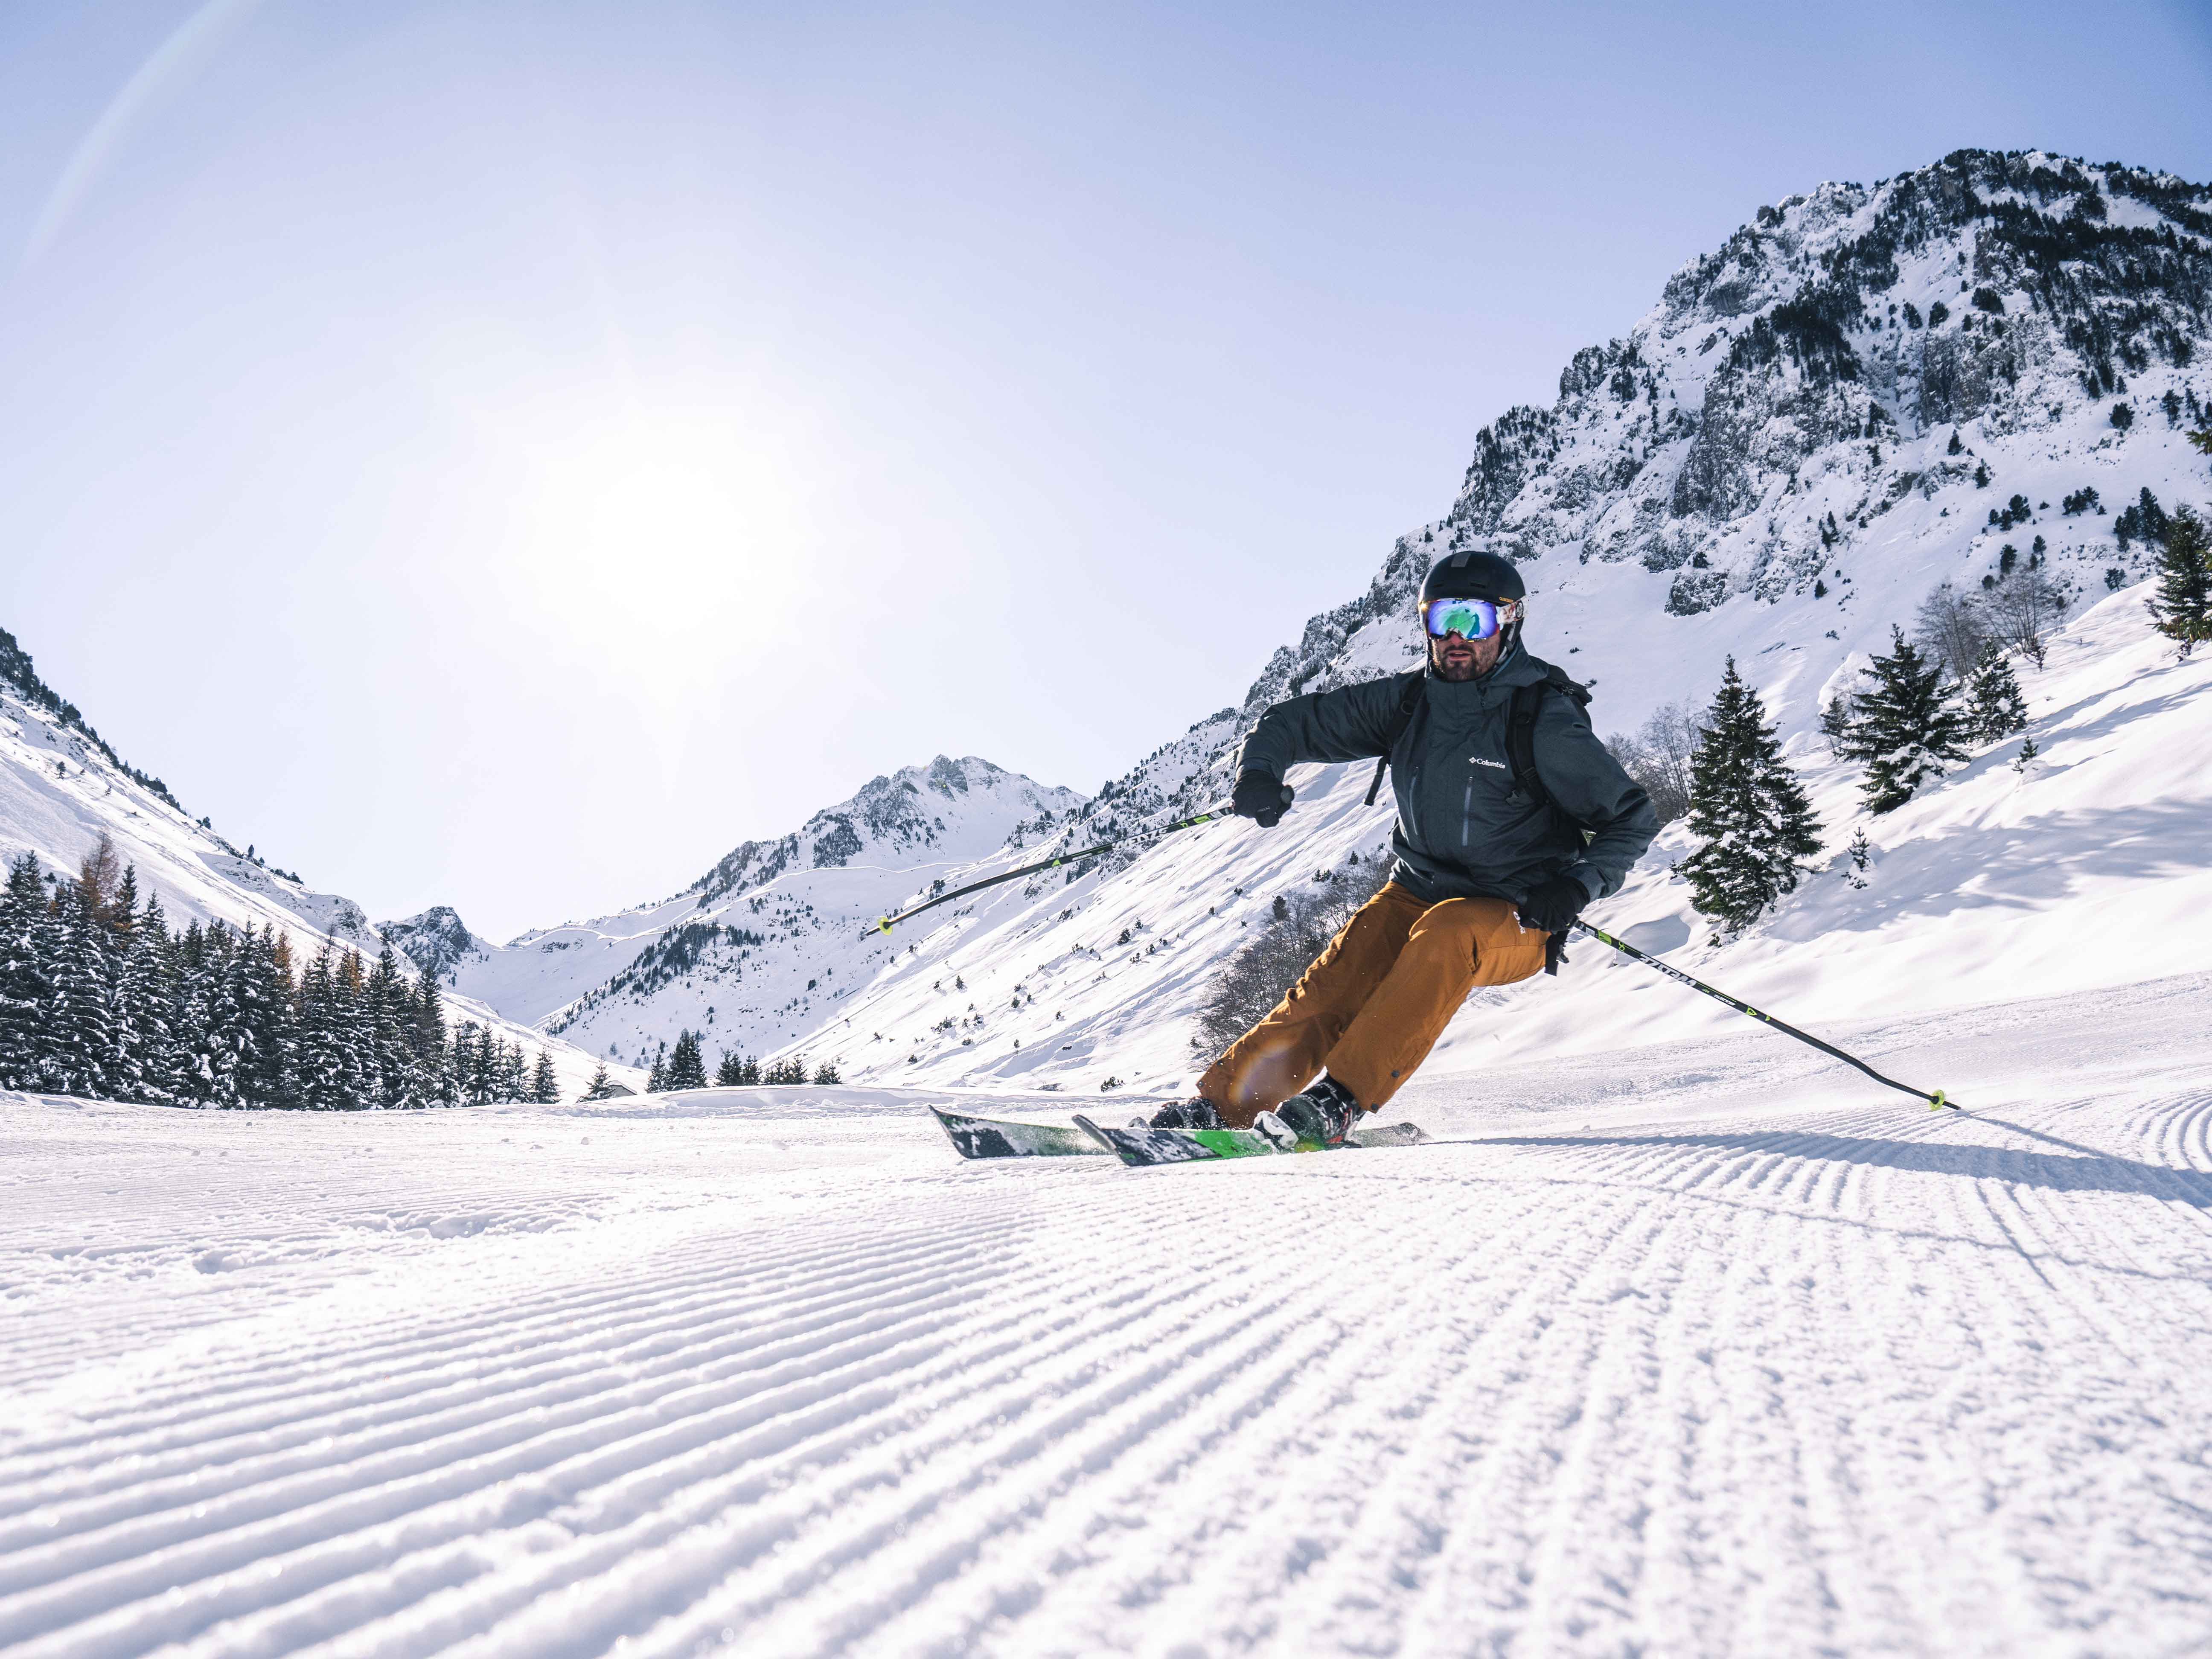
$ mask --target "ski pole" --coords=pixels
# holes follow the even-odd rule
[[[1042,860],[965,885],[882,919],[867,932],[888,933],[892,927],[936,907],[989,888],[1138,842],[1155,839],[1230,816],[1228,807],[1219,806],[1159,828]]]
[[[1948,1100],[1943,1091],[1924,1091],[1886,1077],[1850,1054],[1780,1020],[1712,987],[1590,925],[1578,921],[1573,927],[1739,1012],[1750,1016],[1852,1066],[1881,1084],[1928,1103],[1931,1110],[1950,1109],[1963,1112],[1963,1109]]]

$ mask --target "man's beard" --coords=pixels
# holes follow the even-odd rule
[[[1471,653],[1455,658],[1438,652],[1435,666],[1437,677],[1448,683],[1465,683],[1476,678],[1477,670],[1475,659]]]

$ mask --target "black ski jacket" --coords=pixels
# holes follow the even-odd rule
[[[1389,756],[1398,811],[1392,878],[1431,904],[1455,896],[1496,896],[1518,902],[1540,881],[1563,872],[1573,873],[1595,898],[1615,891],[1661,827],[1650,799],[1596,738],[1585,711],[1557,690],[1545,694],[1534,733],[1535,769],[1553,803],[1540,803],[1516,787],[1506,741],[1513,688],[1547,678],[1548,668],[1522,650],[1516,640],[1487,675],[1456,684],[1429,675],[1410,723]],[[1398,711],[1401,682],[1395,677],[1291,698],[1267,710],[1243,745],[1239,765],[1280,780],[1290,765],[1304,762],[1341,763],[1382,757]]]

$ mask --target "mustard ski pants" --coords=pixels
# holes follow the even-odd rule
[[[1197,1086],[1230,1126],[1243,1127],[1310,1084],[1324,1068],[1370,1112],[1387,1102],[1420,1065],[1472,988],[1515,982],[1539,973],[1544,966],[1547,933],[1522,927],[1511,902],[1492,898],[1455,898],[1428,906],[1403,887],[1391,882],[1358,911],[1275,1008],[1212,1063]]]

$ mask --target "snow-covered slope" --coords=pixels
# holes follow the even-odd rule
[[[70,704],[46,685],[13,636],[0,631],[0,856],[11,859],[30,850],[50,869],[73,871],[103,831],[111,836],[123,860],[136,865],[142,885],[151,881],[172,918],[277,926],[374,948],[374,938],[360,908],[348,898],[320,892],[240,851],[202,820],[192,820],[163,783],[123,762]]]
[[[2141,988],[1857,1026],[1843,1034],[1897,1072],[1971,1074],[1978,1117],[1933,1116],[1753,1027],[1607,1060],[1416,1081],[1431,1146],[1133,1171],[1099,1158],[961,1164],[910,1091],[770,1088],[418,1115],[193,1114],[1,1096],[0,1646],[12,1656],[502,1656],[515,1659],[1093,1655],[2023,1656],[2201,1654],[2212,1617],[2212,1278],[2208,1278],[2212,974]]]
[[[867,782],[853,798],[814,815],[798,830],[773,840],[743,843],[681,893],[628,911],[526,933],[501,947],[474,938],[449,908],[383,926],[385,934],[462,993],[596,1052],[641,1063],[684,1028],[702,1031],[710,1057],[723,1049],[755,1056],[805,1044],[839,1019],[861,958],[847,948],[867,927],[936,878],[995,854],[1013,856],[1060,829],[1084,803],[1079,793],[1037,784],[976,758],[939,758]]]
[[[12,635],[0,630],[0,860],[32,852],[49,871],[74,872],[103,832],[112,838],[120,860],[136,868],[142,894],[157,896],[174,925],[218,920],[232,927],[278,927],[309,953],[321,937],[373,956],[379,943],[360,906],[348,897],[320,891],[238,849],[203,820],[192,819],[163,782],[125,763],[70,702],[46,684]],[[565,1090],[580,1092],[594,1064],[582,1050],[507,1019],[480,1002],[465,998],[448,1010],[453,1019],[474,1019],[532,1050],[542,1045],[553,1054]]]
[[[2204,664],[2178,665],[2148,629],[2140,584],[2154,550],[2116,534],[2118,515],[2148,488],[2165,507],[2212,496],[2212,478],[2183,434],[2212,410],[2212,192],[2170,178],[2043,156],[1967,153],[1871,188],[1837,184],[1778,204],[1670,281],[1661,303],[1623,338],[1577,355],[1550,409],[1515,409],[1485,430],[1452,510],[1398,541],[1367,590],[1275,654],[1241,707],[1209,716],[1103,790],[1067,834],[1087,844],[1224,796],[1243,732],[1278,697],[1391,672],[1417,659],[1410,596],[1430,562],[1454,545],[1492,545],[1519,560],[1531,592],[1529,645],[1595,685],[1600,730],[1632,731],[1659,704],[1709,700],[1729,654],[1767,700],[1827,822],[1830,870],[1741,942],[1694,959],[1805,1016],[2027,994],[2204,964],[2202,944],[2157,923],[2203,895],[2212,839],[2187,832],[2204,807],[2212,721]],[[853,1079],[1168,1086],[1191,1075],[1188,1018],[1212,969],[1285,887],[1327,877],[1388,836],[1388,811],[1359,807],[1367,768],[1311,768],[1297,808],[1273,833],[1239,823],[1192,831],[1067,886],[1051,881],[923,921],[889,946],[837,946],[839,984],[866,981],[817,1047]],[[2024,562],[2038,543],[2070,607],[2044,671],[2022,666],[2043,759],[2023,777],[1996,750],[1869,832],[1881,854],[1863,891],[1832,872],[1857,820],[1852,774],[1830,763],[1816,713],[1943,580],[1975,592],[2011,546]],[[1467,1063],[1498,1033],[1547,1043],[1638,1013],[1680,1031],[1709,1017],[1685,992],[1659,985],[1632,995],[1582,950],[1567,975],[1471,1006],[1437,1063]],[[1665,866],[1685,849],[1678,833],[1656,847],[1629,890],[1595,913],[1674,947],[1708,936]],[[2094,488],[2100,506],[2069,514],[2066,499]]]

